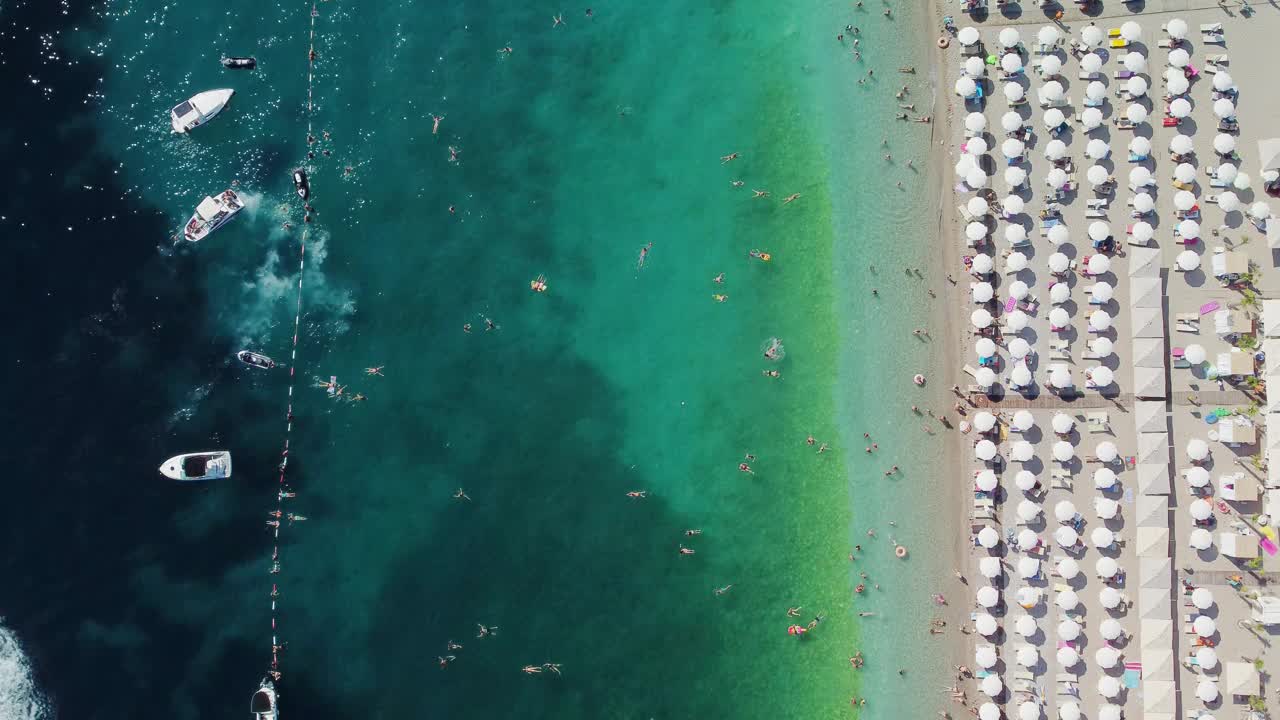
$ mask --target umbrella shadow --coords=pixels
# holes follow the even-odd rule
[[[1205,285],[1207,281],[1207,276],[1202,269],[1197,269],[1191,271],[1182,273],[1187,284],[1191,287],[1199,288]]]

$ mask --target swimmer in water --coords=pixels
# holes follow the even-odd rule
[[[649,242],[646,246],[642,247],[639,252],[638,269],[643,269],[647,256],[653,245],[653,242]]]
[[[722,164],[725,164],[740,157],[740,155],[737,151],[732,153],[721,157],[720,159]]]
[[[816,440],[813,435],[808,435],[806,439],[806,445],[812,446],[815,444]]]
[[[643,498],[647,497],[647,491],[630,491],[626,493],[626,497],[635,498]]]
[[[463,648],[463,646],[451,640],[447,641],[447,650],[452,651],[459,650]]]
[[[438,656],[439,663],[440,669],[445,669],[452,661],[456,659],[456,656],[450,655],[446,656]]]
[[[467,494],[463,488],[458,488],[453,495],[453,498],[466,501],[471,501],[471,498]]]
[[[786,613],[788,617],[798,617],[800,611],[803,607],[798,606],[796,607],[789,607]]]
[[[448,148],[450,155],[450,162],[455,163],[459,161],[460,150],[453,146],[449,146]]]
[[[562,675],[561,674],[560,669],[562,664],[556,663],[544,663],[542,666],[543,668],[552,672],[558,676]]]
[[[487,636],[496,636],[498,630],[498,626],[486,626],[482,624],[477,624],[478,630],[477,638],[483,638]]]
[[[691,555],[695,554],[695,551],[682,545],[679,545],[678,553],[681,555]]]
[[[797,199],[801,197],[801,193],[794,193],[784,199],[783,204],[788,204]]]
[[[739,180],[731,181],[731,186],[735,188],[740,188],[744,186],[744,181]]]
[[[780,378],[780,372],[776,370],[763,370],[763,375],[768,377],[775,378]]]
[[[542,668],[539,666],[531,665],[527,665],[522,668],[522,672],[526,674],[537,674],[542,672]]]
[[[742,472],[750,474],[754,474],[754,473],[750,466],[745,462],[739,464],[738,469]]]
[[[444,119],[445,115],[438,116],[432,115],[433,124],[432,133],[434,135],[438,133],[438,129],[442,120]]]
[[[463,329],[464,333],[471,333],[472,329],[471,323],[468,323],[464,324]]]
[[[367,375],[375,375],[385,377],[382,372],[385,366],[379,366],[375,367],[364,368]]]
[[[553,28],[563,25],[563,18],[562,14],[558,15],[553,15]]]
[[[755,198],[761,198],[768,197],[770,193],[766,190],[752,189],[754,199]]]
[[[689,529],[685,531],[685,536],[697,536],[702,534],[702,531],[699,529]]]
[[[714,594],[717,596],[721,596],[728,592],[734,585],[730,584],[719,588],[714,589]]]
[[[719,284],[723,284],[725,276],[725,273],[722,272],[713,278],[713,282]]]
[[[713,299],[717,302],[726,302],[729,296],[726,294],[713,294]]]

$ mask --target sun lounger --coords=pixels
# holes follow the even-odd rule
[[[1013,679],[1018,680],[1034,680],[1034,675],[1029,669],[1023,668],[1019,668],[1013,672]]]
[[[973,222],[975,219],[973,215],[967,211],[967,208],[963,205],[957,205],[956,208],[962,219],[966,222]]]
[[[1090,208],[1086,210],[1085,217],[1088,218],[1105,218],[1107,214],[1105,209],[1095,208]]]
[[[1125,117],[1115,118],[1115,125],[1118,130],[1133,130],[1137,125]]]
[[[1221,22],[1210,23],[1200,24],[1199,28],[1201,33],[1218,32],[1223,32],[1223,26]]]
[[[966,364],[962,367],[964,372],[972,377],[976,377],[977,370],[970,365]]]
[[[1124,48],[1129,45],[1129,41],[1123,38],[1116,38],[1110,40],[1109,45],[1110,48]]]
[[[1202,35],[1202,42],[1205,44],[1216,44],[1225,46],[1225,35],[1221,33],[1209,34],[1207,33]]]
[[[1161,48],[1172,48],[1172,41],[1167,38],[1163,38],[1157,41],[1157,46]]]
[[[1109,432],[1109,414],[1105,411],[1086,412],[1086,424],[1090,433]]]

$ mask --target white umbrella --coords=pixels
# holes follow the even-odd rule
[[[1025,92],[1022,86],[1016,83],[1009,82],[1003,86],[1002,91],[1007,101],[1011,103],[1016,103],[1022,100],[1025,96]]]
[[[1123,629],[1121,623],[1114,618],[1107,618],[1101,622],[1099,629],[1100,633],[1104,639],[1112,641],[1119,639],[1123,634]]]
[[[1021,615],[1015,623],[1015,628],[1019,635],[1023,636],[1024,638],[1034,636],[1038,631],[1038,626],[1034,618],[1029,615]]]
[[[1107,142],[1098,138],[1092,138],[1086,146],[1086,153],[1091,159],[1098,160],[1106,158],[1110,153],[1110,147]],[[1102,118],[1098,117],[1098,123],[1100,124]],[[1094,107],[1088,110],[1096,110]]]
[[[1137,194],[1134,198],[1134,210],[1143,214],[1151,212],[1154,208],[1154,198],[1148,193],[1145,192]]]
[[[1079,543],[1079,534],[1071,527],[1063,525],[1057,528],[1054,533],[1055,542],[1064,547],[1073,547]]]
[[[1146,79],[1140,76],[1135,76],[1128,79],[1125,87],[1128,93],[1134,97],[1142,97],[1147,93],[1148,85]],[[1137,119],[1133,122],[1140,122]]]
[[[1121,594],[1115,587],[1104,587],[1099,593],[1099,601],[1103,608],[1108,610],[1117,608],[1123,599]]]
[[[979,166],[973,156],[963,152],[954,166],[955,173],[958,177],[962,178]]]
[[[1179,235],[1184,238],[1191,239],[1200,237],[1200,224],[1194,220],[1186,219],[1179,222],[1177,229]]]
[[[1075,608],[1079,605],[1079,598],[1075,591],[1069,589],[1058,593],[1055,599],[1055,604],[1061,609],[1069,611]]]
[[[1011,253],[1006,259],[1006,269],[1010,272],[1019,272],[1027,267],[1027,258],[1025,254],[1016,251]]]
[[[1213,77],[1212,83],[1215,90],[1222,92],[1228,91],[1234,87],[1234,82],[1229,73],[1219,70]]]
[[[1214,702],[1219,696],[1219,690],[1217,684],[1211,680],[1202,679],[1197,686],[1196,693],[1197,698],[1206,704]]]
[[[1171,152],[1181,155],[1192,153],[1194,147],[1192,138],[1183,134],[1177,134],[1171,140],[1169,146]]]
[[[1000,204],[1007,215],[1015,215],[1021,213],[1024,209],[1024,201],[1019,195],[1009,195],[1000,200]]]
[[[991,272],[994,266],[993,258],[989,255],[985,254],[979,254],[974,256],[972,264],[974,272],[981,274],[986,274]]]
[[[1189,101],[1182,97],[1178,97],[1171,101],[1168,107],[1169,114],[1175,118],[1187,118],[1191,113],[1192,107]]]
[[[1018,664],[1024,667],[1034,667],[1039,660],[1039,655],[1035,648],[1029,645],[1026,645],[1017,649],[1016,656]]]
[[[1065,156],[1066,150],[1066,144],[1061,140],[1055,139],[1049,141],[1045,147],[1044,153],[1046,158],[1050,160],[1058,160]]]
[[[1193,501],[1189,507],[1189,513],[1194,520],[1201,521],[1208,520],[1212,515],[1212,507],[1207,500],[1201,498]]]
[[[978,489],[984,492],[988,492],[992,491],[997,487],[998,479],[993,470],[988,469],[979,473],[975,478],[975,484]]]
[[[1189,211],[1195,206],[1196,202],[1195,195],[1189,191],[1185,190],[1180,190],[1174,193],[1173,202],[1176,209],[1182,211]]]
[[[1108,557],[1102,557],[1097,560],[1095,564],[1095,570],[1098,575],[1103,578],[1112,578],[1118,573],[1119,569],[1118,563],[1114,558]]]
[[[984,154],[989,150],[985,139],[978,137],[973,137],[964,143],[965,151],[975,157]],[[975,162],[975,167],[979,166]]]
[[[1081,112],[1081,121],[1086,131],[1090,131],[1101,126],[1103,119],[1102,111],[1095,107],[1088,107]]]
[[[1108,224],[1102,221],[1093,221],[1088,228],[1088,234],[1091,240],[1098,241],[1102,241],[1111,236],[1111,230]],[[1094,257],[1103,257],[1095,255]]]
[[[1095,276],[1107,273],[1110,268],[1110,261],[1107,256],[1100,254],[1090,256],[1087,266],[1088,273]]]
[[[1198,365],[1206,361],[1207,354],[1203,346],[1196,344],[1189,344],[1184,351],[1184,356],[1187,361],[1193,365]],[[1202,469],[1198,469],[1205,473],[1205,483],[1207,485],[1208,473]]]
[[[1093,477],[1095,489],[1104,490],[1111,488],[1116,484],[1117,480],[1115,472],[1109,468],[1096,468]]]
[[[1218,205],[1225,213],[1233,212],[1239,209],[1242,205],[1241,201],[1233,191],[1224,191],[1218,195]]]
[[[1203,670],[1212,670],[1218,666],[1218,657],[1214,648],[1205,646],[1199,648],[1196,652],[1196,660],[1199,667]]]
[[[1152,225],[1145,221],[1140,221],[1134,224],[1130,233],[1136,243],[1145,243],[1151,240],[1154,235],[1154,229]]]
[[[1185,67],[1188,63],[1190,58],[1188,52],[1181,48],[1176,48],[1171,50],[1168,56],[1168,65],[1175,67]]]
[[[1013,244],[1017,244],[1023,242],[1027,237],[1025,228],[1020,225],[1007,225],[1004,234],[1006,242]]]
[[[1095,354],[1101,357],[1106,357],[1112,354],[1114,350],[1114,342],[1109,338],[1104,336],[1096,338],[1091,342],[1091,346]]]
[[[1269,206],[1264,202],[1259,201],[1251,205],[1248,212],[1249,216],[1257,220],[1265,220],[1271,216],[1271,212]]]
[[[1125,113],[1126,118],[1131,122],[1135,124],[1145,122],[1149,114],[1145,107],[1136,103],[1128,106]],[[1142,79],[1140,78],[1130,78],[1133,79]]]
[[[1067,302],[1070,297],[1070,288],[1068,284],[1064,282],[1057,282],[1050,286],[1050,299],[1053,304],[1061,304]]]
[[[1009,330],[1013,332],[1019,332],[1026,327],[1029,322],[1029,316],[1024,312],[1020,310],[1015,310],[1006,316],[1006,323]]]
[[[1088,170],[1086,174],[1086,179],[1095,187],[1106,182],[1110,176],[1108,170],[1104,167],[1100,165],[1093,165]]]
[[[1200,257],[1194,251],[1186,250],[1178,254],[1176,259],[1176,263],[1180,270],[1188,272],[1196,270],[1200,264]]]
[[[1023,701],[1019,707],[1019,720],[1040,720],[1041,709],[1039,703],[1032,701]],[[1026,656],[1034,659],[1028,663],[1022,663],[1027,667],[1032,667],[1038,659],[1038,654],[1034,648],[1028,647],[1019,649],[1018,659],[1021,663],[1024,657],[1024,651],[1029,651]]]
[[[1235,106],[1233,102],[1226,98],[1220,98],[1213,103],[1213,111],[1216,117],[1223,119],[1231,118],[1235,116]]]
[[[976,648],[974,658],[976,664],[985,669],[995,666],[998,661],[998,656],[994,647],[989,645],[984,645]]]
[[[1092,74],[1097,72],[1101,69],[1102,61],[1100,57],[1094,53],[1088,53],[1081,58],[1080,63],[1082,71]]]
[[[1192,466],[1185,471],[1187,480],[1189,485],[1194,488],[1200,488],[1205,487],[1209,484],[1210,476],[1208,470],[1200,466]],[[1200,352],[1201,362],[1203,362],[1204,353],[1204,349],[1197,345],[1195,346]],[[1191,346],[1187,346],[1189,351]]]
[[[1078,562],[1074,558],[1064,557],[1058,560],[1057,566],[1059,574],[1065,579],[1072,579],[1080,573]],[[1062,624],[1059,627],[1059,634],[1062,635]],[[1068,640],[1075,638],[1062,638]],[[1075,626],[1078,632],[1079,626]]]
[[[1107,704],[1100,708],[1097,720],[1122,720],[1123,711],[1121,707],[1113,704]]]
[[[987,236],[987,228],[985,224],[975,221],[967,224],[965,229],[966,237],[971,241],[978,241]]]
[[[1115,518],[1119,510],[1119,503],[1114,499],[1102,497],[1097,497],[1094,502],[1095,508],[1095,514],[1100,518],[1106,520]]]
[[[1071,522],[1076,517],[1077,511],[1073,503],[1069,500],[1061,500],[1054,505],[1054,515],[1056,520],[1061,523]]]
[[[969,26],[967,26],[960,29],[957,34],[957,38],[962,45],[971,45],[975,44],[979,41],[980,37],[978,30]]]
[[[1010,48],[1015,46],[1019,43],[1020,36],[1017,30],[1010,27],[1006,27],[1000,31],[998,38],[999,44],[1006,48]]]
[[[993,319],[991,315],[987,310],[979,308],[975,310],[971,313],[971,321],[975,328],[982,329],[990,326]]]
[[[969,213],[976,216],[985,215],[989,210],[989,204],[987,200],[978,196],[974,196],[967,201],[966,206]]]
[[[1030,290],[1028,284],[1020,280],[1016,280],[1010,284],[1009,291],[1010,295],[1017,299],[1022,299],[1026,297]],[[1019,226],[1010,226],[1013,227],[1017,227],[1022,228]],[[1024,238],[1025,236],[1025,229],[1024,231]]]
[[[1063,441],[1059,441],[1054,443],[1052,451],[1054,459],[1060,462],[1066,462],[1071,460],[1074,456],[1074,448],[1069,442]]]
[[[1233,163],[1224,163],[1219,166],[1216,174],[1218,179],[1224,182],[1232,182],[1237,177],[1238,169]]]
[[[1086,87],[1085,94],[1088,99],[1096,101],[1101,100],[1106,96],[1106,87],[1102,82],[1094,80],[1090,82]]]
[[[1134,73],[1141,73],[1146,71],[1147,65],[1146,58],[1140,52],[1132,51],[1125,54],[1122,61],[1126,69]]]
[[[978,540],[980,545],[986,549],[992,549],[998,545],[1000,537],[998,532],[988,525],[978,532]]]
[[[1060,33],[1057,27],[1051,26],[1042,26],[1037,33],[1037,38],[1040,43],[1046,45],[1053,45],[1060,39]]]
[[[982,58],[977,56],[966,58],[964,65],[964,72],[967,76],[975,78],[985,75],[985,64]]]
[[[1099,667],[1106,669],[1110,669],[1115,667],[1119,661],[1120,655],[1115,649],[1104,645],[1095,652],[1095,661]]]
[[[973,423],[976,430],[983,433],[991,431],[996,426],[997,418],[991,412],[984,410],[977,413],[974,417]],[[994,478],[994,471],[987,470],[982,473],[991,473]]]
[[[1026,182],[1027,174],[1025,168],[1013,166],[1015,167],[1007,167],[1003,175],[1006,185],[1010,188],[1015,188],[1020,187]]]
[[[1040,92],[1043,99],[1050,101],[1057,101],[1062,99],[1065,95],[1065,88],[1058,80],[1050,80],[1044,84]]]
[[[1140,187],[1151,184],[1152,180],[1152,176],[1150,170],[1145,167],[1138,166],[1131,169],[1129,176],[1129,182],[1131,186]]]
[[[1019,410],[1014,413],[1012,423],[1012,427],[1019,432],[1025,432],[1034,427],[1035,423],[1034,417],[1030,411],[1024,410]]]
[[[1016,539],[1018,548],[1025,552],[1035,549],[1039,544],[1039,538],[1037,534],[1029,528],[1024,528],[1018,534]]]
[[[989,702],[985,702],[979,707],[978,716],[980,720],[1000,720],[1001,716],[1001,712],[999,708],[996,704]]]
[[[1067,434],[1074,428],[1075,421],[1071,416],[1061,412],[1056,412],[1052,418],[1051,422],[1054,432],[1060,434]]]
[[[1181,39],[1185,38],[1188,28],[1187,23],[1183,20],[1179,18],[1174,18],[1167,23],[1166,30],[1172,39]]]
[[[1050,170],[1046,176],[1046,183],[1050,188],[1059,189],[1065,186],[1068,180],[1065,170],[1055,167]]]
[[[1191,598],[1193,605],[1197,608],[1203,610],[1207,609],[1213,606],[1214,602],[1214,598],[1212,592],[1207,588],[1203,587],[1199,587],[1192,591]]]
[[[1069,371],[1059,368],[1051,371],[1049,379],[1050,385],[1058,389],[1065,389],[1073,386]]]
[[[1056,656],[1059,666],[1065,669],[1075,666],[1079,661],[1079,654],[1074,648],[1067,646],[1063,646],[1057,650]]]
[[[1081,32],[1081,40],[1085,45],[1093,47],[1100,45],[1103,39],[1103,33],[1101,28],[1095,25],[1086,25]]]
[[[973,96],[976,92],[977,86],[973,79],[967,76],[962,76],[956,80],[954,88],[957,95],[966,98]]]
[[[1024,125],[1021,116],[1016,112],[1010,111],[1001,116],[1001,126],[1005,132],[1013,132],[1018,130]]]
[[[1194,461],[1200,461],[1206,459],[1209,454],[1209,448],[1207,444],[1203,439],[1193,438],[1187,443],[1186,451],[1189,458]]]
[[[1039,602],[1041,597],[1039,589],[1033,587],[1025,586],[1018,589],[1017,594],[1018,604],[1026,609],[1034,608]]]
[[[1015,138],[1008,138],[1002,142],[1001,147],[1002,154],[1007,158],[1011,159],[1020,157],[1025,151],[1025,143]]]
[[[1107,548],[1114,544],[1114,532],[1107,528],[1102,526],[1092,529],[1090,539],[1094,546],[1100,548]]]
[[[981,168],[974,168],[965,176],[965,184],[972,189],[977,190],[986,186],[988,182],[988,176]]]
[[[1098,682],[1098,690],[1100,695],[1107,698],[1114,698],[1119,695],[1121,687],[1119,680],[1111,676],[1102,676]]]
[[[1095,450],[1095,456],[1101,461],[1105,463],[1110,463],[1115,461],[1118,456],[1118,449],[1113,441],[1103,441],[1098,443]],[[1098,372],[1106,366],[1097,366],[1093,371],[1095,382],[1099,382]],[[1110,372],[1110,368],[1106,368]]]
[[[965,127],[969,130],[975,132],[979,132],[985,129],[986,125],[986,118],[982,113],[972,112],[965,116]],[[970,143],[974,140],[981,140],[981,138],[976,137],[970,139]],[[974,60],[979,58],[970,58]]]
[[[1058,706],[1058,710],[1059,720],[1081,720],[1082,715],[1078,704],[1074,702],[1066,702]],[[1119,720],[1119,718],[1115,718],[1114,720]]]
[[[1067,642],[1071,642],[1079,638],[1081,634],[1081,626],[1073,620],[1068,619],[1064,619],[1057,625],[1057,635],[1060,640]],[[1073,660],[1070,664],[1074,664]]]
[[[1000,62],[1002,70],[1008,73],[1015,73],[1023,69],[1023,63],[1021,57],[1016,53],[1008,53],[1003,55]]]
[[[991,674],[984,678],[981,683],[981,689],[983,693],[989,697],[996,697],[1000,695],[1003,690],[1003,684],[998,675]]]
[[[1186,183],[1190,183],[1194,182],[1196,174],[1195,167],[1188,163],[1179,163],[1174,170],[1174,178],[1179,182]]]
[[[1063,224],[1059,224],[1051,227],[1048,232],[1047,236],[1052,245],[1059,246],[1069,241],[1069,232],[1067,226]],[[1055,270],[1055,272],[1062,272],[1066,269],[1065,264],[1061,270]]]
[[[992,460],[996,454],[996,446],[990,440],[980,440],[975,446],[975,455],[979,460],[988,461]]]
[[[979,605],[989,608],[994,607],[999,603],[999,595],[996,589],[991,586],[986,586],[979,589],[976,594],[976,599]]]
[[[1232,181],[1232,186],[1238,190],[1248,190],[1251,184],[1251,179],[1248,174],[1242,172],[1238,172]]]
[[[1025,556],[1019,559],[1019,564],[1018,568],[1020,577],[1024,579],[1029,579],[1037,577],[1040,572],[1040,560],[1031,557]]]
[[[1110,283],[1104,281],[1100,281],[1092,287],[1091,294],[1092,300],[1096,302],[1103,303],[1110,301],[1112,299],[1114,290]]]
[[[1151,144],[1149,139],[1143,136],[1135,136],[1130,142],[1128,146],[1129,151],[1135,155],[1142,157],[1146,157],[1149,153],[1151,148]]]
[[[1139,24],[1134,21],[1127,21],[1120,27],[1120,33],[1123,38],[1130,42],[1134,42],[1141,38],[1141,29]]]
[[[1020,490],[1029,491],[1035,487],[1036,482],[1035,474],[1028,470],[1019,470],[1015,477],[1015,484]]]
[[[984,578],[992,579],[1000,577],[1003,571],[999,557],[988,556],[980,559],[979,564],[980,572]],[[983,530],[991,530],[995,532],[991,527],[984,527]],[[982,533],[980,530],[979,537],[981,543]],[[998,534],[995,539],[998,541]]]
[[[1028,462],[1034,458],[1034,447],[1028,441],[1019,441],[1012,444],[1010,452],[1011,459],[1017,462]]]
[[[994,356],[996,350],[994,342],[987,338],[981,338],[975,345],[975,351],[980,359],[986,359]],[[979,428],[980,432],[983,430]]]
[[[1169,94],[1177,96],[1186,93],[1189,88],[1189,82],[1184,75],[1175,75],[1168,78],[1166,85],[1166,89]],[[1176,69],[1171,69],[1172,74],[1181,72]]]
[[[1051,108],[1044,112],[1043,120],[1045,127],[1051,129],[1055,128],[1061,125],[1065,122],[1065,115],[1059,108]]]
[[[997,633],[999,628],[997,621],[994,617],[986,613],[982,613],[977,616],[974,622],[975,628],[982,636],[991,636]],[[981,648],[977,651],[981,653]]]
[[[1203,528],[1196,528],[1190,533],[1189,542],[1191,548],[1202,551],[1209,549],[1213,543],[1212,534],[1207,530]]]

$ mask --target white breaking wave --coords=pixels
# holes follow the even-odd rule
[[[237,319],[236,330],[244,342],[263,337],[273,326],[286,318],[280,311],[282,307],[292,310],[296,299],[298,277],[296,256],[282,257],[279,251],[271,249],[255,272],[253,280],[244,283],[242,289],[245,294],[243,311]],[[331,334],[341,334],[347,330],[347,321],[354,312],[355,304],[349,291],[330,286],[321,268],[327,256],[328,232],[317,231],[310,234],[306,255],[306,268],[303,286],[303,312],[315,318],[318,314]],[[281,231],[275,229],[272,233],[273,240],[279,238]],[[289,244],[288,249],[293,250],[296,246]],[[287,326],[292,330],[292,321]]]
[[[42,720],[51,716],[48,703],[35,685],[30,663],[16,635],[6,627],[0,625],[0,718],[7,720]]]

